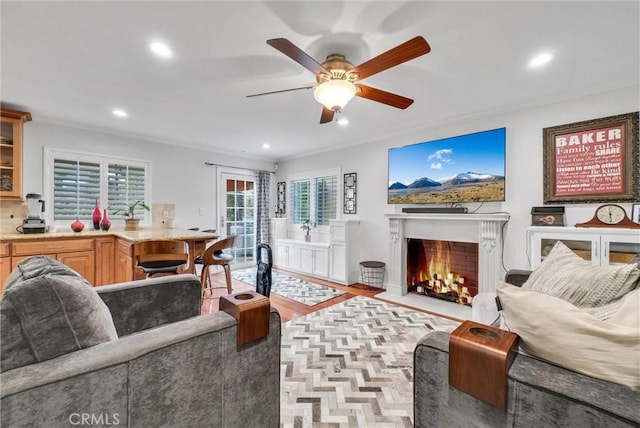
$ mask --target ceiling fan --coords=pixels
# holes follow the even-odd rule
[[[331,54],[321,64],[285,38],[278,38],[267,40],[268,44],[292,59],[315,74],[317,85],[274,91],[250,95],[246,97],[253,97],[298,90],[315,88],[314,95],[315,99],[323,105],[320,123],[327,123],[332,121],[336,112],[340,111],[355,95],[401,109],[405,109],[412,104],[414,100],[399,95],[358,83],[361,80],[430,52],[431,48],[422,36],[417,36],[355,67],[341,54]]]

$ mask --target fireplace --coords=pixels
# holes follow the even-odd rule
[[[407,238],[407,264],[406,268],[408,292],[435,298],[464,305],[471,306],[473,297],[478,293],[478,243]]]
[[[478,293],[495,291],[496,283],[504,277],[502,262],[502,241],[503,225],[510,219],[507,213],[485,214],[415,213],[396,213],[385,215],[389,220],[389,240],[390,250],[387,271],[386,291],[377,297],[461,319],[469,319],[471,315],[471,306],[473,297]],[[475,274],[455,272],[462,267],[456,267],[450,272],[442,273],[442,284],[445,279],[455,281],[457,274],[463,278],[463,284],[457,283],[456,286],[461,294],[462,287],[467,287],[471,302],[462,304],[431,295],[422,288],[424,295],[419,295],[416,288],[412,288],[408,259],[410,243],[423,241],[421,240],[473,244],[476,248],[477,272]],[[423,273],[423,281],[429,279]]]

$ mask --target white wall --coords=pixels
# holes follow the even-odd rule
[[[44,147],[79,151],[88,153],[112,155],[151,161],[151,203],[170,203],[176,206],[176,227],[183,228],[198,227],[202,229],[217,228],[217,203],[216,168],[203,164],[207,162],[251,169],[273,170],[273,162],[268,162],[164,144],[40,121],[37,117],[33,117],[33,121],[25,123],[24,130],[23,193],[43,193]],[[204,208],[204,214],[200,216],[200,208]]]
[[[334,167],[340,167],[342,174],[354,172],[358,173],[357,202],[357,215],[340,214],[342,218],[356,218],[361,220],[360,258],[389,262],[388,225],[384,213],[400,212],[401,206],[387,205],[387,152],[389,148],[500,127],[507,127],[506,203],[484,203],[480,212],[506,211],[512,215],[506,229],[504,264],[506,268],[527,268],[529,264],[526,252],[526,229],[530,222],[530,207],[543,205],[543,191],[542,128],[636,111],[640,109],[640,85],[524,110],[399,133],[400,137],[388,138],[339,150],[278,162],[278,173],[272,180],[272,190],[276,181],[285,181],[288,174]],[[216,168],[205,166],[204,161],[247,168],[273,170],[273,162],[236,157],[224,154],[174,146],[40,121],[36,117],[25,125],[25,142],[23,168],[23,193],[43,193],[43,147],[49,147],[148,160],[152,162],[152,203],[172,203],[176,205],[176,223],[178,227],[217,228],[217,209]],[[568,225],[590,219],[597,204],[565,204],[567,212],[566,219]],[[480,204],[466,204],[471,211]],[[630,212],[631,203],[622,204]],[[199,214],[200,208],[204,208],[204,216]],[[270,204],[275,205],[275,194]]]
[[[279,162],[276,181],[285,181],[289,174],[310,170],[340,166],[342,173],[357,172],[357,215],[340,215],[344,218],[359,218],[361,222],[360,239],[360,260],[379,260],[388,263],[389,255],[388,221],[384,218],[385,213],[400,212],[403,206],[387,205],[387,152],[389,148],[501,127],[507,127],[506,199],[505,203],[485,203],[478,212],[490,212],[505,211],[512,215],[506,227],[504,263],[506,269],[519,268],[528,268],[526,229],[530,224],[530,207],[543,205],[543,128],[631,112],[640,110],[640,86],[637,85],[577,99],[568,100],[533,108],[407,132],[401,137],[389,138],[335,151]],[[566,204],[566,225],[589,220],[598,204]],[[465,204],[471,211],[478,207],[478,203]],[[631,204],[625,202],[624,206],[630,215]]]

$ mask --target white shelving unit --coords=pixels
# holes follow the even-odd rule
[[[555,243],[560,240],[577,254],[586,260],[590,260],[593,266],[621,263],[629,263],[640,251],[640,229],[614,228],[588,228],[541,226],[530,226],[527,233],[529,252],[530,269],[538,267]]]
[[[271,234],[270,241],[273,248],[274,265],[279,268],[330,280],[345,285],[349,285],[359,281],[359,220],[331,220],[329,227],[329,242],[315,241],[307,242],[297,239],[288,239],[286,219],[277,217],[271,221]]]
[[[330,279],[335,282],[347,285],[353,284],[359,281],[360,270],[359,269],[359,220],[330,220]]]

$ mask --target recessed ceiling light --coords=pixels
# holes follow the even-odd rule
[[[263,143],[262,146],[263,149],[269,149],[270,147],[271,146],[267,143]]]
[[[553,55],[549,53],[542,53],[532,58],[528,64],[529,68],[536,68],[541,66],[549,62],[553,59]]]
[[[125,118],[128,117],[128,113],[125,111],[121,109],[116,109],[112,110],[112,112],[113,115],[121,118]]]
[[[168,58],[172,57],[173,53],[169,47],[165,43],[159,42],[154,42],[149,45],[150,50],[158,56],[164,58]]]
[[[345,126],[349,124],[349,120],[346,118],[342,118],[338,119],[337,123],[342,126]]]

